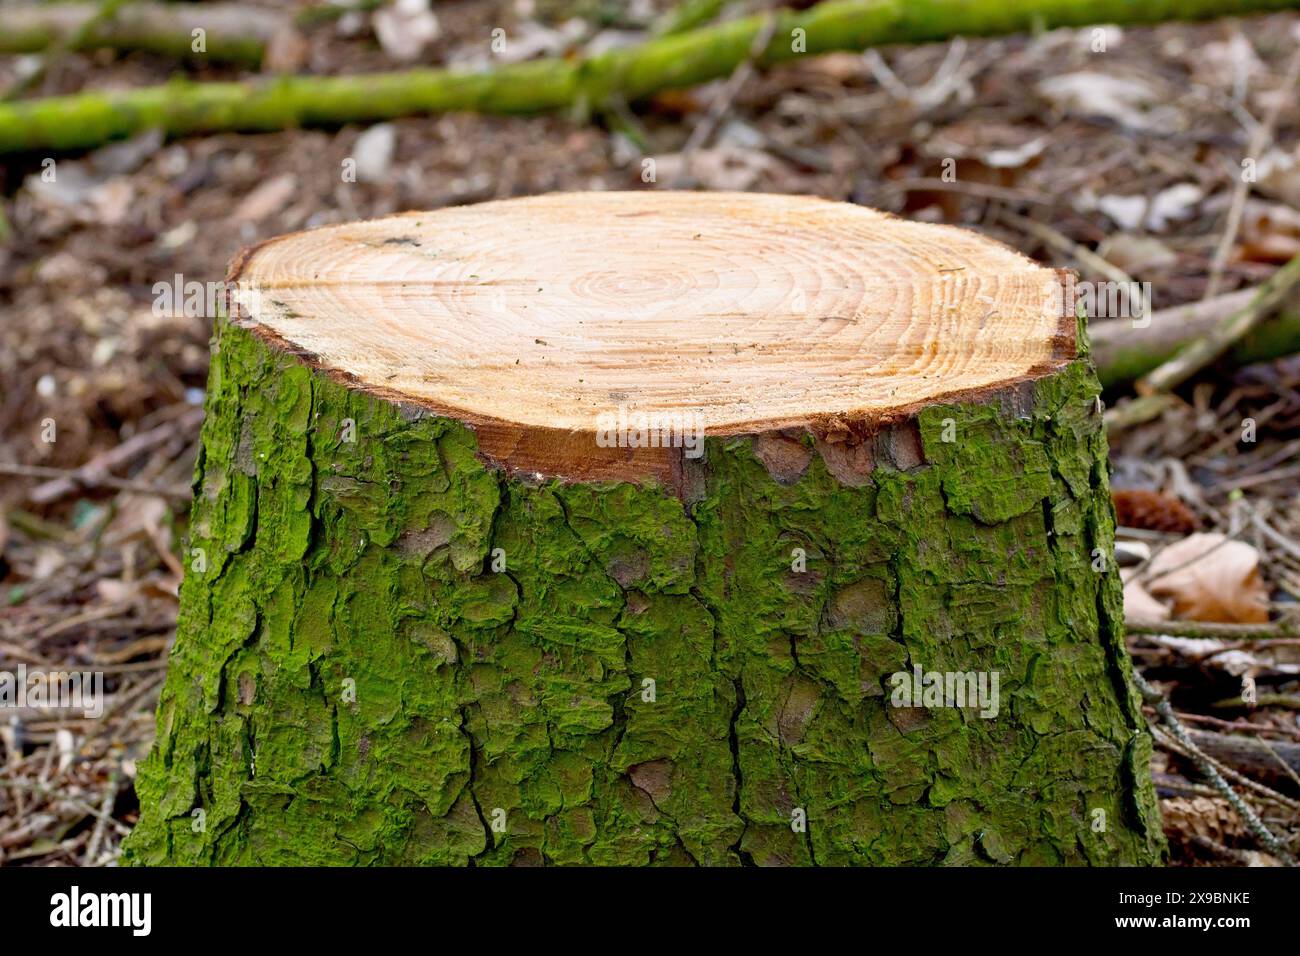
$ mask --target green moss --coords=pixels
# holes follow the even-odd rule
[[[996,404],[953,404],[926,409],[918,421],[927,463],[903,473],[879,466],[862,488],[841,485],[816,456],[803,478],[787,486],[772,479],[743,439],[709,440],[699,496],[689,507],[657,485],[524,483],[484,467],[468,429],[341,387],[224,323],[216,341],[189,546],[205,550],[206,570],[187,575],[175,650],[159,709],[157,745],[139,773],[142,820],[126,843],[125,861],[137,864],[870,864],[1153,863],[1163,848],[1146,762],[1150,748],[1128,680],[1117,574],[1093,570],[1093,549],[1109,554],[1112,527],[1096,381],[1081,362]],[[961,709],[902,710],[888,706],[888,675],[918,665],[928,670],[999,671],[1001,712],[991,720]]]

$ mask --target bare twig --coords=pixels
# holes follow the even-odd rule
[[[1108,279],[1126,286],[1131,286],[1134,280],[1129,275],[1097,253],[1074,241],[1049,225],[1011,212],[1004,209],[999,216],[1010,225],[1031,233],[1049,246],[1073,258],[1080,266]]]
[[[80,487],[101,485],[109,487],[122,487],[120,479],[111,478],[107,472],[165,444],[177,434],[184,434],[198,428],[204,417],[203,408],[187,408],[174,419],[132,436],[114,447],[96,456],[72,473],[60,472],[54,480],[41,485],[31,491],[29,497],[34,503],[45,504],[76,491]],[[159,494],[172,494],[172,490],[158,491],[147,485],[142,488],[130,488],[126,490],[144,490]],[[189,497],[188,489],[181,497]]]
[[[1168,621],[1133,618],[1126,620],[1125,627],[1130,634],[1156,635],[1186,638],[1220,639],[1240,641],[1267,640],[1300,637],[1300,625],[1292,618],[1285,618],[1279,621],[1266,624],[1231,624],[1188,621]]]
[[[1248,179],[1241,175],[1235,184],[1229,209],[1228,222],[1217,246],[1212,261],[1209,279],[1203,298],[1210,299],[1217,293],[1226,264],[1239,230],[1250,186]],[[1263,121],[1256,126],[1249,141],[1246,156],[1257,161],[1270,144],[1284,103],[1292,99],[1290,92],[1300,78],[1300,49],[1292,56],[1281,87]]]
[[[1200,770],[1225,797],[1249,828],[1269,851],[1289,865],[1295,865],[1295,858],[1290,852],[1267,827],[1255,812],[1235,791],[1211,761],[1196,745],[1175,714],[1167,699],[1138,672],[1133,670],[1134,679],[1144,699],[1154,708],[1176,740],[1182,745]]]
[[[697,150],[706,146],[729,109],[736,96],[756,71],[756,65],[771,42],[779,21],[775,13],[769,13],[763,27],[755,36],[749,50],[747,59],[737,66],[712,102],[707,112],[694,127],[682,151],[683,177],[690,177],[691,159]]]
[[[69,489],[102,487],[162,496],[188,501],[192,496],[191,489],[183,486],[163,486],[100,474],[90,475],[74,470],[0,462],[0,474],[54,479],[60,489]],[[60,490],[60,496],[69,492]]]

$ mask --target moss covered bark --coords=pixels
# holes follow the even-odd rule
[[[216,340],[189,545],[205,559],[185,580],[178,636],[159,710],[157,745],[138,776],[143,817],[125,846],[133,864],[1141,864],[1156,861],[1163,849],[1147,766],[1150,747],[1128,679],[1117,574],[1094,571],[1094,549],[1110,554],[1112,526],[1097,383],[1083,360],[992,402],[929,407],[916,422],[923,459],[879,464],[853,487],[834,478],[816,453],[797,481],[775,481],[747,438],[712,438],[683,500],[657,485],[526,482],[484,467],[466,427],[342,387],[240,329],[221,324]],[[1000,672],[1000,713],[984,720],[973,709],[892,707],[888,675],[911,669]]]

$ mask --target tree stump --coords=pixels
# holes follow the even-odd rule
[[[1148,771],[1150,744],[1128,676],[1100,400],[1077,320],[1061,310],[1057,274],[973,232],[909,222],[846,204],[781,196],[641,192],[548,196],[393,217],[285,236],[243,253],[231,269],[238,305],[217,324],[176,643],[159,709],[156,748],[139,772],[142,819],[127,843],[126,861],[145,864],[1142,864],[1159,860],[1163,844]]]

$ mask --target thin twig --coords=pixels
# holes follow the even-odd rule
[[[683,177],[690,177],[691,160],[696,151],[706,146],[737,95],[755,72],[757,64],[771,42],[779,21],[775,12],[770,12],[762,28],[755,36],[745,60],[737,66],[720,91],[713,99],[707,112],[694,127],[682,151]]]
[[[1239,641],[1250,641],[1300,637],[1300,623],[1290,617],[1266,624],[1237,624],[1158,620],[1138,618],[1127,619],[1125,623],[1126,630],[1131,634],[1152,635],[1185,638],[1216,639]]]
[[[0,462],[0,474],[51,479],[70,482],[73,487],[90,488],[101,487],[150,494],[184,500],[192,498],[191,488],[181,486],[163,486],[105,475],[88,476],[74,470]]]
[[[1224,270],[1240,227],[1250,186],[1249,180],[1243,174],[1235,183],[1228,216],[1228,222],[1217,246],[1212,260],[1209,278],[1203,298],[1210,299],[1217,293]],[[1300,79],[1300,49],[1292,56],[1281,87],[1262,122],[1255,127],[1247,147],[1247,157],[1257,162],[1271,142],[1283,104],[1292,101],[1291,91]]]
[[[1210,760],[1192,741],[1190,736],[1177,717],[1167,699],[1138,672],[1134,669],[1133,677],[1145,701],[1154,708],[1174,737],[1185,749],[1198,768],[1225,797],[1250,829],[1269,851],[1289,865],[1295,865],[1295,858],[1290,852],[1267,827],[1251,807],[1240,797]]]
[[[94,814],[97,819],[87,848],[86,859],[92,862],[97,859],[100,845],[102,841],[106,824],[109,819],[113,804],[116,798],[119,778],[118,772],[114,770],[110,775],[104,791],[102,802],[98,812]]]
[[[1081,266],[1112,281],[1127,286],[1135,284],[1132,277],[1097,253],[1074,241],[1049,225],[1003,209],[999,216],[1008,224],[1026,231],[1037,237],[1049,246],[1071,257]]]

